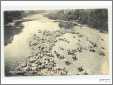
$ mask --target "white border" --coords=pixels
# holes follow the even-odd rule
[[[111,84],[112,82],[112,1],[2,1],[1,6],[1,83],[4,84]],[[108,18],[109,26],[109,57],[110,71],[110,75],[94,75],[82,76],[84,75],[76,76],[53,76],[55,77],[49,76],[45,76],[23,77],[5,77],[3,73],[4,73],[4,47],[3,42],[4,44],[3,35],[4,35],[3,28],[3,11],[6,10],[40,10],[38,9],[45,10],[64,9],[73,9],[71,8],[78,9],[91,9],[98,8],[108,8],[108,12],[109,16]]]

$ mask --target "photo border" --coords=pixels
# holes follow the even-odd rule
[[[46,1],[46,0],[40,0],[40,1]],[[1,50],[3,50],[2,46],[1,46]],[[1,27],[3,23],[1,22]],[[8,0],[5,0],[5,1],[8,1]],[[11,0],[11,1],[14,1],[14,0]],[[60,0],[57,0],[57,1],[60,1]],[[71,0],[71,1],[74,1],[74,0]],[[83,0],[80,0],[80,1],[83,1]],[[110,51],[112,53],[112,50]],[[49,0],[52,1],[52,0]],[[108,1],[111,1],[111,0]],[[1,35],[2,35],[2,32]],[[2,38],[2,36],[1,37]],[[1,42],[2,43],[2,41]],[[1,65],[3,65],[1,64]],[[35,1],[35,0],[34,0]],[[48,1],[48,0],[47,0]],[[62,1],[63,1],[63,0]],[[89,1],[89,0],[88,0]],[[101,1],[101,0],[100,0]],[[102,0],[103,1],[103,0]],[[2,14],[2,13],[1,14]],[[111,23],[112,24],[112,23]],[[110,35],[111,36],[111,35]],[[2,56],[1,56],[2,57]],[[2,74],[2,73],[1,74]]]

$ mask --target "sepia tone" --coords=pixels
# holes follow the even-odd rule
[[[30,10],[22,11],[5,11],[4,14],[4,45],[5,51],[4,49],[5,61],[5,75],[8,76],[46,76],[67,75],[98,75],[109,74],[108,47],[108,13],[107,9],[69,9],[65,10],[42,10],[28,11]]]

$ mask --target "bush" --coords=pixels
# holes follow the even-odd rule
[[[51,19],[56,19],[54,20],[58,19],[68,21],[76,21],[82,24],[85,24],[91,27],[93,27],[97,29],[98,30],[100,30],[100,32],[108,32],[108,10],[106,9],[74,9],[76,10],[73,9],[71,10],[61,10],[51,14],[51,13],[46,15],[47,17]]]
[[[13,21],[14,20],[21,19],[23,16],[23,11],[5,11],[4,14],[4,24],[6,24]]]
[[[21,22],[16,22],[15,24],[14,20],[17,20],[22,18],[24,13],[23,11],[5,11],[4,14],[4,42],[5,40],[4,45],[8,45],[7,44],[12,42],[13,38],[14,35],[20,33],[21,32],[23,28]],[[10,23],[14,23],[14,25],[10,25],[12,24],[8,25]],[[21,27],[19,28],[17,30],[17,27]]]

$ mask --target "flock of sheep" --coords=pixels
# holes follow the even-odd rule
[[[57,31],[44,31],[38,30],[37,33],[32,36],[29,41],[29,46],[32,52],[32,55],[28,56],[25,60],[24,62],[20,62],[18,63],[16,68],[14,71],[10,71],[10,74],[13,75],[20,75],[29,76],[36,75],[40,76],[55,75],[83,75],[98,74],[99,68],[101,64],[100,64],[103,58],[104,55],[105,57],[105,53],[102,51],[100,51],[105,49],[106,48],[99,46],[98,42],[94,42],[90,40],[89,39],[89,38],[79,32],[67,32],[59,30]],[[100,40],[105,41],[102,39],[98,38],[96,39]]]

